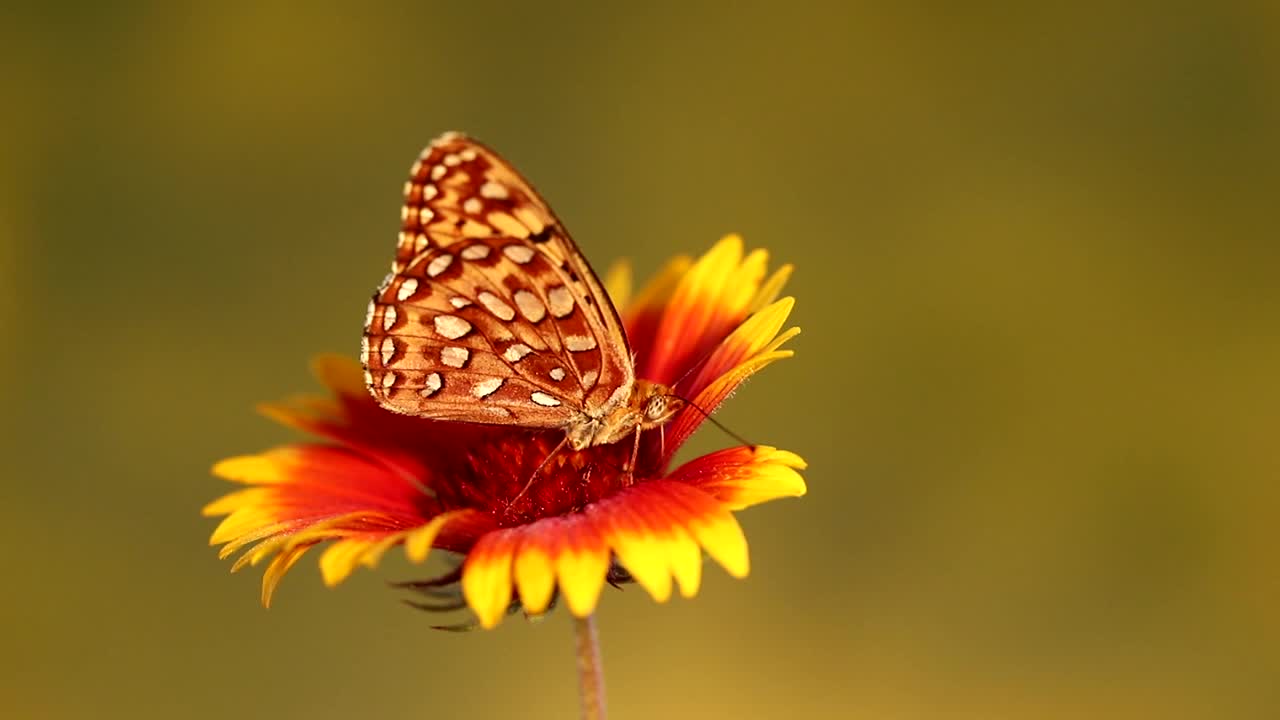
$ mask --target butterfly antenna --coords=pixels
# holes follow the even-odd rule
[[[695,410],[705,419],[734,439],[744,445],[755,448],[756,444],[747,440],[743,437],[726,426],[697,404],[673,392],[669,393],[669,395],[676,398]]]
[[[535,469],[522,489],[515,498],[508,502],[507,507],[511,507],[521,500],[531,487],[534,481],[552,458],[565,446],[568,441],[567,433],[565,436],[542,461]]]
[[[668,386],[673,388],[677,386],[691,375],[693,371],[699,368],[708,360],[710,356],[719,345],[717,344],[703,354],[703,356],[689,366],[682,375]]]

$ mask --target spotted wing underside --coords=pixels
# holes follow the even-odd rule
[[[397,412],[438,419],[544,427],[562,427],[583,413],[594,415],[618,391],[634,383],[632,359],[618,315],[598,278],[549,207],[520,175],[491,150],[463,136],[449,133],[433,142],[414,164],[406,187],[400,236],[392,271],[371,300],[361,347],[368,389],[383,407]]]

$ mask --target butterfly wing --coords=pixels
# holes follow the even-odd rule
[[[634,382],[634,367],[621,321],[597,276],[552,211],[527,181],[490,148],[452,132],[434,141],[414,164],[405,191],[400,237],[392,270],[370,302],[362,345],[366,384],[379,403],[388,410],[429,418],[540,427],[562,427],[584,413],[594,416],[624,389],[628,392]]]

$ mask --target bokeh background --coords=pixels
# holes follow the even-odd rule
[[[0,714],[7,718],[567,718],[577,713],[570,628],[563,611],[536,626],[510,619],[495,632],[440,634],[383,584],[423,574],[400,559],[325,591],[310,557],[287,577],[270,612],[258,606],[257,572],[231,576],[205,542],[215,523],[197,511],[230,487],[207,474],[212,461],[295,437],[252,413],[253,403],[314,388],[304,364],[318,350],[356,351],[366,301],[393,251],[401,184],[419,148],[444,129],[463,129],[499,148],[547,194],[598,268],[627,255],[644,275],[674,252],[699,252],[728,230],[796,265],[798,355],[755,378],[722,412],[732,429],[807,457],[810,495],[743,513],[754,573],[741,583],[710,567],[701,596],[658,606],[637,589],[606,594],[599,614],[614,718],[1274,718],[1280,705],[1279,465],[1280,259],[1276,218],[1280,171],[1280,15],[1274,3],[1135,3],[1085,8],[995,3],[565,5],[437,3],[6,4],[0,19],[0,303],[4,473],[0,507]],[[708,427],[693,451],[731,442]]]

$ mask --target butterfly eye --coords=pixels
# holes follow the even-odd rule
[[[665,396],[660,395],[650,398],[647,402],[645,408],[645,415],[647,420],[660,420],[665,413],[667,408],[667,401]]]

